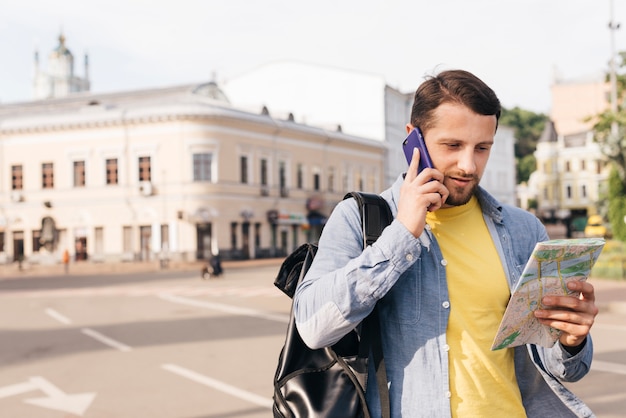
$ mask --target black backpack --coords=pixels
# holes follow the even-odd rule
[[[273,413],[275,418],[357,417],[370,418],[370,413],[365,400],[365,384],[367,379],[368,359],[371,350],[376,372],[383,417],[390,416],[388,387],[382,352],[378,305],[360,325],[360,334],[356,329],[347,334],[333,346],[312,350],[303,342],[297,330],[292,307],[285,343],[281,351],[274,380]],[[343,199],[354,197],[359,206],[365,247],[372,244],[393,219],[387,202],[380,195],[357,192],[348,193]],[[317,251],[316,244],[305,243],[289,255],[282,264],[274,284],[292,299],[297,285],[307,272]]]

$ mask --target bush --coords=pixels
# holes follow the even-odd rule
[[[616,240],[607,240],[602,252],[592,269],[590,276],[595,278],[614,279],[622,280],[626,279],[626,254],[624,248],[624,243]]]

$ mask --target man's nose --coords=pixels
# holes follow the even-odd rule
[[[475,158],[473,150],[468,150],[463,152],[462,152],[458,161],[458,168],[465,173],[470,174],[474,174],[476,170],[476,165]]]

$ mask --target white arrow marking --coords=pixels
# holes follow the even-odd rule
[[[20,383],[0,388],[0,399],[12,396],[31,391],[38,389],[31,381],[27,381],[29,382]]]
[[[172,364],[165,364],[160,367],[173,373],[209,387],[213,388],[236,397],[257,405],[271,409],[274,405],[272,400],[243,390],[203,375],[188,369]]]
[[[58,410],[74,414],[82,417],[84,413],[89,407],[96,395],[95,393],[87,393],[68,395],[49,382],[42,377],[36,377],[31,377],[30,381],[47,395],[48,397],[27,399],[24,402],[46,408]]]
[[[92,402],[96,395],[95,393],[88,393],[69,395],[65,393],[49,382],[42,377],[31,377],[29,381],[0,388],[0,399],[32,391],[39,389],[47,395],[47,397],[26,399],[24,402],[46,408],[58,410],[82,416]]]

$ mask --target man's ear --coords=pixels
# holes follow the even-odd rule
[[[408,135],[414,128],[412,124],[408,123],[406,125],[406,131]]]

